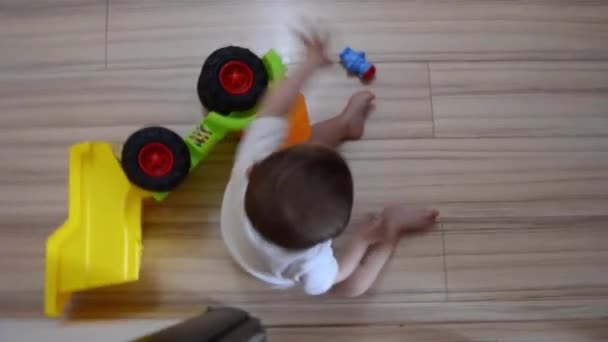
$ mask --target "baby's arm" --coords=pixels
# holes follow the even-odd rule
[[[382,270],[391,257],[396,247],[397,240],[393,240],[370,245],[360,262],[349,276],[341,282],[335,284],[332,288],[332,293],[348,297],[356,297],[365,293],[374,283]]]
[[[347,275],[341,274],[344,278],[338,278],[331,292],[350,297],[362,295],[373,285],[382,270],[391,257],[402,235],[406,233],[420,231],[431,227],[435,222],[439,213],[436,209],[412,208],[401,206],[389,206],[384,209],[378,220],[374,221],[368,220],[360,229],[359,233],[354,236],[349,249],[344,251],[344,256],[338,256],[339,274],[351,272]],[[365,240],[369,243],[369,247],[361,253]],[[357,264],[353,266],[354,260],[358,260]]]
[[[297,33],[300,39],[305,46],[307,51],[307,56],[304,62],[296,68],[294,72],[287,78],[279,82],[267,95],[262,101],[259,112],[261,116],[286,116],[300,91],[304,85],[318,69],[330,63],[325,51],[328,39],[326,34],[320,35],[314,31],[307,35]]]
[[[247,130],[238,150],[233,171],[242,175],[255,163],[265,158],[280,148],[287,136],[288,125],[285,119],[300,90],[317,69],[329,63],[325,50],[326,40],[319,38],[318,34],[314,32],[308,36],[298,33],[300,38],[307,49],[307,56],[305,61],[295,69],[289,78],[281,81],[270,91],[264,97],[258,111],[258,117]]]
[[[338,264],[338,274],[334,282],[334,284],[340,283],[348,278],[360,265],[367,251],[371,245],[380,242],[384,235],[381,232],[381,221],[370,215],[365,220],[347,243],[336,256]]]
[[[382,242],[386,236],[382,220],[374,219],[371,214],[361,225],[348,242],[338,253],[333,253],[332,247],[328,245],[328,249],[323,249],[320,254],[305,266],[308,270],[301,280],[306,293],[313,295],[323,294],[331,290],[331,292],[350,297],[362,294],[375,279],[374,272],[363,270],[369,268],[364,265],[370,257],[369,252],[379,245],[386,245]],[[353,278],[361,278],[365,278],[353,282]]]
[[[362,224],[349,242],[345,249],[337,256],[339,271],[331,291],[332,293],[349,297],[355,297],[363,294],[375,281],[383,267],[390,258],[395,247],[397,239],[387,239],[386,223],[383,217],[375,219],[370,215]]]

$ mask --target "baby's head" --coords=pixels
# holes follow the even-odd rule
[[[252,167],[249,176],[249,182],[245,196],[245,211],[253,226],[266,240],[286,249],[305,249],[338,236],[344,231],[350,218],[353,202],[353,182],[350,170],[344,159],[333,150],[320,145],[301,144],[276,152]]]

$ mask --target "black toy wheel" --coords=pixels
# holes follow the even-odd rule
[[[198,81],[197,90],[201,103],[210,111],[215,111],[225,115],[235,111],[249,110],[255,106],[268,85],[268,76],[262,60],[249,50],[241,47],[230,46],[216,50],[206,60],[202,68]]]
[[[136,185],[146,190],[163,192],[173,190],[187,175],[190,168],[190,156],[188,148],[180,136],[167,128],[159,127],[147,127],[139,130],[129,137],[123,146],[121,160],[122,167],[129,180]]]

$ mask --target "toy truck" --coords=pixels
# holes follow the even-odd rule
[[[48,238],[46,249],[45,312],[49,316],[59,316],[73,292],[138,280],[142,254],[141,218],[144,199],[151,198],[161,201],[182,182],[191,170],[199,165],[215,145],[230,132],[244,130],[254,118],[258,101],[268,86],[284,77],[286,69],[276,51],[270,50],[261,59],[245,48],[231,46],[216,50],[205,61],[198,80],[197,90],[200,100],[209,112],[185,139],[164,127],[145,127],[132,134],[123,145],[120,159],[115,155],[111,145],[105,142],[84,142],[71,146],[69,162],[69,213],[67,221]],[[300,95],[290,114],[290,131],[288,144],[302,142],[310,137],[310,126],[304,98]]]

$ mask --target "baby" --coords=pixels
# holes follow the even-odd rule
[[[386,207],[379,215],[369,215],[352,235],[342,250],[335,254],[331,242],[344,232],[349,222],[353,203],[353,179],[348,164],[334,149],[344,140],[358,140],[363,134],[368,111],[375,97],[371,91],[363,91],[353,94],[341,114],[313,126],[311,139],[308,143],[282,149],[288,130],[286,115],[302,87],[315,72],[330,63],[325,51],[327,38],[313,32],[310,36],[298,34],[307,50],[306,60],[286,79],[275,86],[263,100],[259,108],[257,119],[250,125],[239,147],[229,183],[224,194],[221,217],[221,226],[223,238],[232,256],[248,273],[276,288],[298,287],[310,295],[319,295],[330,291],[347,296],[359,296],[369,289],[390,257],[403,233],[424,229],[433,225],[439,213],[433,209],[413,209],[396,205]]]

